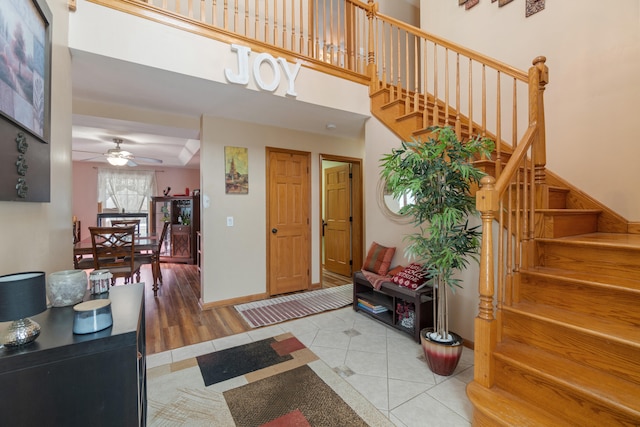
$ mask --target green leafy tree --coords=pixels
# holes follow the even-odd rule
[[[426,141],[416,140],[402,142],[401,146],[381,158],[381,177],[386,181],[387,189],[397,199],[407,196],[409,202],[401,208],[400,214],[409,217],[418,231],[404,237],[407,242],[406,255],[423,265],[432,278],[432,284],[437,287],[437,316],[433,339],[444,342],[453,340],[449,331],[447,305],[447,289],[455,290],[461,284],[454,276],[456,272],[466,267],[471,259],[478,261],[481,233],[478,226],[469,227],[468,216],[477,215],[475,199],[471,194],[472,185],[477,184],[485,174],[473,164],[473,160],[483,156],[489,157],[494,148],[494,142],[487,138],[476,137],[464,142],[458,139],[453,128],[447,127],[429,127],[430,133]]]

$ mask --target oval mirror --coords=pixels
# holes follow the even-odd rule
[[[399,213],[401,208],[411,201],[411,195],[407,194],[399,198],[394,198],[389,190],[387,189],[386,182],[381,178],[378,182],[378,187],[377,191],[378,199],[378,203],[385,216],[396,222],[403,223],[410,223],[411,219]]]

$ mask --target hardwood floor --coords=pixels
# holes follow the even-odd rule
[[[146,327],[146,353],[152,354],[247,331],[251,329],[231,305],[202,311],[198,304],[200,293],[199,274],[196,265],[161,263],[163,282],[155,298],[151,290],[152,276],[150,266],[143,266],[141,270],[141,280],[147,284],[145,295]],[[351,278],[323,271],[323,287],[331,287],[351,283]]]

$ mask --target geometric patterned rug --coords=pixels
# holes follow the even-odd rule
[[[234,307],[252,328],[269,325],[322,312],[339,308],[352,304],[353,300],[353,284],[338,286],[309,292],[305,292],[238,305]]]
[[[393,426],[391,422],[347,382],[316,356],[290,333],[147,370],[147,426],[214,426],[218,427],[247,426],[265,427],[340,426]]]

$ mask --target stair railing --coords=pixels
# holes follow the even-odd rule
[[[476,205],[482,220],[482,242],[480,260],[479,295],[479,310],[475,322],[474,381],[485,387],[491,387],[494,383],[493,351],[501,339],[502,317],[502,307],[517,302],[521,269],[534,265],[535,250],[534,241],[536,230],[536,209],[546,208],[548,190],[545,180],[546,150],[543,92],[548,81],[548,70],[544,57],[537,57],[528,72],[529,90],[529,125],[524,135],[518,143],[508,162],[497,179],[491,176],[483,177],[481,187],[476,194]],[[494,264],[498,268],[497,279],[494,273]]]

